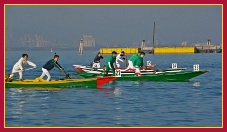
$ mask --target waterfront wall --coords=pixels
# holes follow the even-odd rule
[[[111,54],[113,50],[114,51],[117,51],[115,52],[120,53],[122,51],[123,51],[127,54],[131,54],[138,53],[138,51],[143,51],[147,53],[162,54],[186,54],[203,53],[220,53],[222,52],[222,48],[219,46],[196,46],[194,47],[154,47],[156,48],[150,47],[146,47],[142,49],[140,48],[100,48],[100,53],[105,54]]]
[[[156,47],[158,48],[154,48],[154,54],[184,54],[191,53],[195,53],[195,47]]]

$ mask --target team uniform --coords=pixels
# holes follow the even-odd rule
[[[106,63],[106,75],[108,75],[109,70],[112,69],[113,76],[115,76],[115,69],[114,64],[116,60],[116,57],[115,57],[111,55],[107,60]]]
[[[104,58],[101,56],[99,56],[97,55],[94,60],[92,67],[93,68],[100,68],[100,60]]]
[[[49,73],[49,71],[55,67],[57,67],[59,69],[63,68],[57,63],[59,62],[55,62],[54,59],[49,60],[42,68],[42,72],[43,71],[41,76],[39,77],[42,78],[46,75],[47,75],[48,79],[47,77],[47,81],[50,81],[51,77]]]
[[[124,70],[128,71],[126,70],[131,70],[135,69],[134,64],[135,66],[136,61],[139,57],[139,55],[138,54],[134,54],[129,58],[128,63],[128,67]]]
[[[143,58],[139,56],[135,62],[134,68],[135,66],[135,72],[137,76],[141,76],[140,67],[144,67],[143,60]]]
[[[124,55],[120,54],[119,53],[116,57],[116,67],[119,68],[120,66],[120,62],[124,62]]]
[[[37,67],[36,64],[35,64],[32,62],[28,60],[24,60],[22,56],[14,66],[13,65],[12,73],[9,78],[11,78],[15,75],[13,73],[19,72],[19,79],[22,79],[23,74],[22,76],[22,70],[24,70],[24,66],[28,64],[29,65],[35,67]]]

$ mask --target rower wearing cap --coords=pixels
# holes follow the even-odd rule
[[[109,70],[111,69],[114,77],[115,75],[115,69],[114,64],[116,60],[117,52],[115,51],[113,51],[111,56],[106,60],[106,70],[105,75],[108,75]]]

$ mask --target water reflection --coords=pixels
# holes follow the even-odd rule
[[[116,96],[120,96],[122,93],[122,92],[121,88],[115,87],[117,88],[97,88],[97,90],[100,90],[104,91],[108,93],[108,92],[111,93],[112,93]]]
[[[50,110],[50,103],[51,105],[55,104],[49,102],[53,99],[50,98],[50,94],[55,95],[51,97],[55,97],[58,96],[57,92],[50,92],[46,90],[42,91],[38,91],[33,89],[13,88],[7,88],[6,93],[6,117],[5,122],[6,120],[6,126],[22,126],[20,125],[27,126],[25,125],[26,123],[28,127],[29,125],[29,121],[34,122],[32,123],[36,122],[37,115],[39,115],[39,117],[44,119],[48,119],[49,115],[51,115],[53,111]]]
[[[198,81],[194,81],[196,82],[193,82],[192,86],[193,84],[193,87],[200,87],[201,85],[202,84]]]
[[[114,93],[115,96],[120,96],[122,92],[123,91],[119,88],[115,88],[113,93]]]
[[[135,85],[142,86],[144,85],[144,81],[133,81],[134,86]]]

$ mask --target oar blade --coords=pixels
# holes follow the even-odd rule
[[[10,74],[6,74],[5,77],[5,82],[9,82],[10,80],[9,76],[10,78]]]
[[[71,79],[71,78],[68,73],[66,76],[66,79]]]

